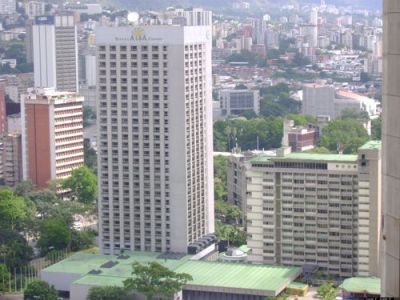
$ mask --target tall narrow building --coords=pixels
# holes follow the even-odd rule
[[[382,287],[382,296],[400,298],[400,200],[399,196],[400,192],[400,130],[399,116],[400,108],[400,71],[399,73],[400,57],[399,28],[400,20],[400,1],[396,0],[383,0],[384,8],[384,52],[383,56],[384,60],[384,70],[383,100],[383,111],[384,115],[383,124],[383,133],[382,137],[383,143],[383,240]]]
[[[55,88],[56,90],[73,92],[78,90],[77,37],[77,33],[76,26],[73,15],[58,15],[54,16],[44,16],[36,17],[32,30],[33,57],[34,69],[34,85],[38,88]]]
[[[52,89],[30,89],[27,94],[21,96],[22,149],[23,180],[30,180],[38,189],[45,188],[50,180],[57,179],[63,179],[71,175],[73,169],[82,166],[84,162],[83,143],[83,110],[82,106],[83,102],[83,98],[74,92],[59,92]]]
[[[211,28],[207,26],[147,26],[139,27],[98,28],[96,32],[98,72],[98,155],[100,244],[103,253],[119,253],[121,249],[187,253],[189,245],[214,232],[212,131],[211,62]]]

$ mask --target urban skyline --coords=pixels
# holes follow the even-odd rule
[[[176,7],[130,10],[121,2],[118,8],[96,3],[51,3],[35,0],[20,1],[0,0],[0,201],[0,293],[15,293],[16,297],[77,300],[122,299],[136,297],[179,299],[294,299],[298,297],[325,299],[400,296],[400,270],[397,185],[397,72],[397,13],[399,6],[395,0],[384,0],[383,8],[361,1],[286,1],[279,3],[238,0],[223,4],[209,3],[188,8]],[[156,2],[139,3],[137,7],[157,7]]]

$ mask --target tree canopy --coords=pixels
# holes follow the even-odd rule
[[[56,300],[58,299],[57,292],[54,287],[50,286],[47,282],[39,280],[32,281],[34,282],[29,283],[27,287],[24,291],[24,300],[32,300],[41,299],[52,300]]]
[[[189,274],[183,273],[177,273],[168,269],[168,268],[156,262],[150,262],[146,264],[135,262],[132,266],[133,270],[131,274],[135,276],[124,281],[124,285],[127,290],[140,292],[146,296],[148,300],[152,300],[154,296],[169,297],[182,290],[182,288],[187,282],[192,280],[192,278]]]
[[[231,151],[236,145],[243,150],[256,149],[258,143],[259,149],[266,148],[264,149],[279,148],[281,145],[283,130],[283,118],[256,118],[251,120],[239,119],[229,119],[225,121],[219,121],[214,124],[214,147],[215,151]]]
[[[218,155],[220,156],[214,156],[214,198],[217,200],[226,200],[227,198],[227,178],[228,158],[225,156]]]
[[[0,188],[0,227],[4,229],[10,229],[12,230],[22,228],[24,223],[28,217],[28,207],[26,202],[24,198],[15,195],[13,191],[9,188]]]
[[[105,287],[92,287],[89,291],[87,298],[87,300],[121,300],[126,298],[127,294],[125,289],[121,287],[109,286]]]
[[[323,300],[332,300],[336,298],[337,290],[337,289],[332,283],[328,282],[327,282],[325,283],[324,283],[318,288],[317,293]]]
[[[11,274],[10,274],[6,265],[4,264],[0,264],[0,294],[5,292],[8,291],[9,286],[9,282],[11,278]]]
[[[371,138],[375,140],[381,140],[382,136],[382,118],[380,115],[380,117],[371,121]]]
[[[33,255],[33,250],[28,244],[26,240],[19,232],[8,229],[0,229],[0,253],[1,261],[5,262],[9,269],[20,267],[24,265],[30,261]]]
[[[41,253],[45,254],[52,250],[61,250],[67,248],[71,240],[71,233],[70,229],[63,219],[59,218],[48,219],[44,220],[41,226],[40,231],[40,237],[38,242],[38,246],[41,250]]]
[[[239,53],[235,53],[230,56],[226,59],[226,62],[246,62],[250,65],[252,66],[256,65],[259,67],[265,67],[266,65],[266,59],[260,55],[249,51],[247,50],[243,50]]]
[[[327,126],[322,129],[322,136],[320,137],[319,144],[320,147],[324,147],[328,149],[332,152],[337,152],[338,145],[342,144],[344,148],[344,153],[346,154],[357,153],[358,148],[364,144],[369,140],[369,136],[367,131],[359,121],[355,119],[348,119],[337,119],[330,122]]]
[[[73,170],[71,176],[63,181],[62,186],[66,189],[70,189],[72,198],[82,203],[87,204],[91,204],[95,202],[97,198],[97,178],[95,174],[86,166],[81,167]]]

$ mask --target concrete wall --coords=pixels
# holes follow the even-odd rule
[[[54,286],[56,290],[61,291],[70,291],[70,290],[72,283],[82,277],[82,274],[77,273],[73,273],[51,272],[42,271],[41,275],[41,279],[45,281],[50,285]],[[78,300],[74,298],[72,296],[71,299],[76,300]]]
[[[384,66],[383,109],[384,114],[383,131],[383,215],[384,220],[383,237],[383,260],[382,287],[382,296],[389,297],[400,297],[400,200],[399,196],[400,192],[400,122],[399,114],[400,110],[400,53],[400,1],[396,0],[384,0]]]

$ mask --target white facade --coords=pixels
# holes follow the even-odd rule
[[[88,55],[85,56],[85,81],[87,86],[92,87],[96,85],[96,57],[97,56],[88,54]]]
[[[148,26],[140,27],[98,28],[96,32],[98,77],[98,155],[100,245],[103,253],[119,253],[121,249],[143,250],[161,252],[168,251],[185,253],[189,244],[214,231],[212,131],[211,58],[211,28],[206,26]]]
[[[6,15],[15,14],[16,12],[16,1],[14,0],[0,0],[0,15]]]
[[[33,27],[33,51],[34,73],[34,79],[35,87],[42,88],[53,88],[64,91],[78,91],[77,37],[76,27],[73,16],[45,16],[41,17],[36,17]]]

